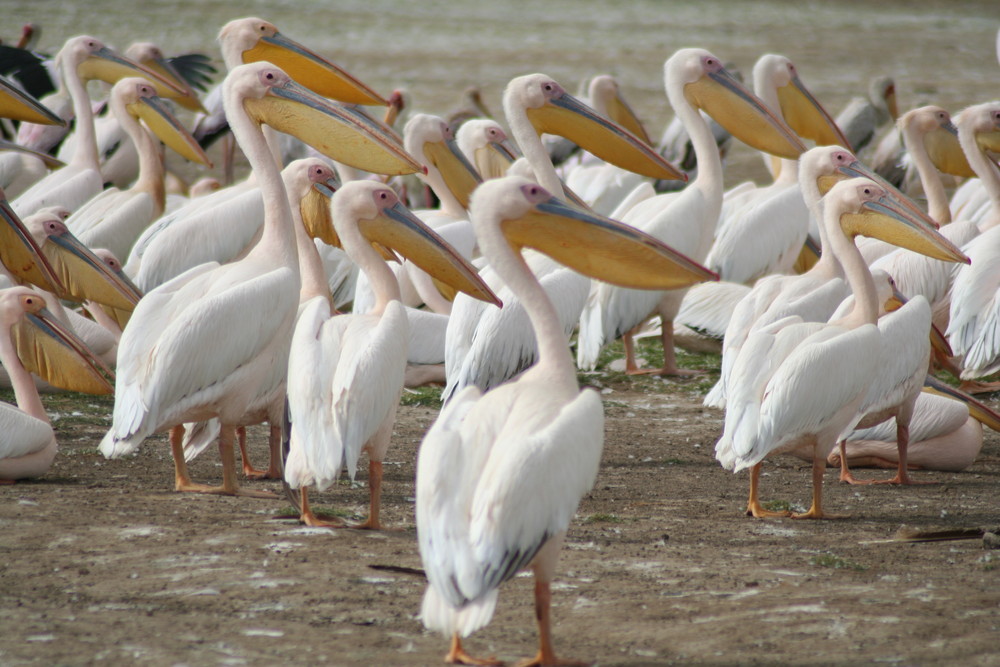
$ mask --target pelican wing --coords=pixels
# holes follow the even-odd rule
[[[888,408],[897,406],[907,398],[920,391],[927,371],[931,349],[929,334],[931,325],[931,309],[926,299],[918,295],[899,309],[882,316],[877,323],[882,339],[879,370],[870,385],[859,411],[863,413],[878,412]]]
[[[54,437],[53,428],[46,422],[27,414],[16,407],[5,403],[0,403],[0,431],[5,435],[0,440],[0,460],[25,456],[41,450],[51,443]]]
[[[963,379],[971,379],[987,375],[996,370],[1000,356],[1000,300],[996,299],[1000,285],[1000,227],[994,227],[971,241],[964,249],[972,261],[970,265],[960,267],[952,287],[950,319],[946,334],[956,354],[963,357]]]

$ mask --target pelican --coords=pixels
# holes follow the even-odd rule
[[[407,313],[401,303],[398,284],[373,242],[407,256],[433,274],[476,298],[500,305],[495,296],[476,274],[474,269],[418,218],[404,208],[390,187],[370,181],[355,181],[344,185],[330,200],[335,230],[344,248],[370,280],[376,299],[370,311],[331,317],[329,297],[318,296],[305,304],[295,331],[289,363],[289,408],[292,430],[284,477],[292,488],[315,486],[322,491],[335,481],[344,463],[353,481],[361,453],[367,450],[369,459],[370,513],[360,528],[379,529],[382,461],[389,443],[407,363],[410,326]],[[309,525],[331,525],[317,520],[310,510],[304,487],[301,494],[302,520]]]
[[[491,119],[472,119],[463,123],[456,133],[456,140],[462,152],[468,161],[473,164],[483,180],[499,177],[506,175],[507,170],[519,154],[508,139],[506,134],[498,122]]]
[[[91,79],[99,79],[111,84],[126,76],[140,76],[170,86],[161,77],[113,51],[93,37],[79,36],[67,40],[57,57],[63,82],[72,99],[76,126],[76,147],[72,157],[66,166],[50,174],[35,184],[12,203],[14,208],[20,215],[28,215],[46,206],[59,205],[74,211],[103,189],[103,178],[100,173],[94,124],[94,115],[85,83]]]
[[[146,294],[123,333],[119,348],[118,376],[113,423],[100,447],[107,457],[117,457],[135,450],[148,435],[169,426],[177,490],[261,496],[240,488],[234,470],[233,433],[256,391],[275,365],[285,365],[297,308],[300,283],[291,213],[280,175],[261,128],[262,122],[299,137],[330,157],[376,173],[405,173],[419,169],[386,131],[365,118],[330,103],[296,83],[278,67],[266,62],[232,68],[224,83],[226,110],[231,126],[254,171],[263,194],[265,220],[261,240],[242,260],[224,265],[204,264]],[[183,423],[219,417],[223,486],[214,488],[191,484],[182,452]]]
[[[539,138],[540,131],[565,136],[602,159],[653,177],[679,177],[679,172],[626,130],[588,108],[543,73],[516,77],[508,84],[503,97],[505,112],[513,135],[540,183],[549,191],[564,194],[563,186]],[[502,311],[460,295],[456,297],[448,323],[445,360],[448,382],[443,395],[446,401],[465,385],[472,384],[486,390],[512,377],[532,363],[536,348],[525,309],[518,304],[516,296],[503,288],[498,276],[489,271],[483,276],[505,304]],[[590,287],[589,280],[538,253],[529,253],[527,261],[557,306],[567,340],[580,315]]]
[[[497,599],[497,588],[524,567],[533,568],[540,649],[532,664],[559,664],[551,644],[550,586],[560,545],[580,499],[594,484],[602,448],[604,415],[598,393],[579,389],[573,364],[555,308],[521,256],[520,248],[531,247],[568,266],[603,280],[619,281],[637,288],[670,288],[712,278],[711,273],[650,237],[622,224],[571,208],[528,179],[507,177],[484,182],[473,195],[471,215],[482,251],[528,312],[538,345],[537,363],[516,379],[484,393],[476,387],[466,387],[448,403],[424,439],[417,458],[416,515],[420,555],[429,580],[420,614],[425,626],[453,638],[447,661],[475,664],[463,650],[460,639],[489,622]]]
[[[0,484],[7,484],[19,479],[41,476],[48,470],[57,452],[56,438],[31,375],[33,371],[47,382],[66,389],[96,394],[111,393],[112,387],[101,373],[106,369],[77,337],[52,316],[43,297],[28,287],[13,287],[0,291],[0,361],[11,380],[18,407],[0,404],[0,426],[4,434],[0,448]]]
[[[792,518],[833,518],[822,509],[822,478],[827,459],[842,433],[852,429],[862,416],[857,412],[877,373],[881,372],[882,334],[875,325],[878,305],[874,282],[852,238],[859,234],[874,236],[950,261],[968,261],[964,254],[933,230],[932,224],[909,207],[897,205],[885,189],[865,177],[837,182],[824,197],[823,225],[827,228],[824,252],[832,252],[840,262],[855,298],[854,308],[845,316],[831,323],[807,322],[791,316],[752,333],[743,347],[732,371],[723,434],[716,446],[716,457],[725,468],[736,471],[752,466],[750,496],[747,511],[756,517],[774,516],[759,505],[757,484],[761,461],[769,455],[808,445],[812,446],[813,491],[811,509]]]
[[[139,179],[128,189],[111,188],[104,190],[75,211],[66,222],[87,246],[106,248],[119,257],[127,257],[134,242],[150,223],[161,216],[164,210],[166,195],[164,183],[165,169],[158,142],[162,141],[180,155],[195,163],[211,167],[211,163],[199,145],[156,94],[155,87],[145,79],[130,77],[119,80],[111,90],[110,101],[111,111],[123,128],[129,141],[135,146],[139,159]]]
[[[959,270],[955,278],[951,295],[950,320],[946,333],[956,353],[962,360],[961,378],[966,382],[993,375],[1000,367],[1000,338],[996,334],[996,324],[1000,316],[1000,242],[1000,185],[1000,173],[996,164],[983,149],[1000,150],[1000,102],[991,102],[966,108],[955,118],[959,129],[959,138],[970,165],[978,175],[991,202],[992,209],[987,229],[963,248],[972,260],[972,264]],[[996,391],[996,383],[969,383],[974,391]]]
[[[666,94],[677,115],[685,124],[695,147],[699,168],[697,178],[681,192],[660,195],[637,204],[623,216],[623,221],[640,228],[697,260],[705,260],[721,209],[723,180],[722,167],[714,137],[698,110],[704,110],[740,139],[754,147],[791,158],[796,157],[806,149],[789,127],[768,110],[764,104],[730,75],[714,55],[702,49],[681,49],[663,64]],[[649,372],[663,374],[686,375],[692,373],[677,368],[673,344],[673,321],[684,292],[629,291],[595,282],[581,318],[577,362],[581,369],[594,369],[601,348],[619,336],[629,332],[653,314],[660,313],[662,323],[663,367]],[[631,338],[625,337],[627,373],[640,372],[635,364]]]
[[[61,162],[44,152],[22,144],[3,140],[0,144],[0,185],[6,192],[8,197],[15,198],[47,173],[49,169],[63,166]],[[22,121],[22,126],[38,123],[37,127],[42,128],[54,127],[61,130],[66,126],[66,122],[33,97],[20,90],[0,76],[0,117]]]
[[[866,97],[853,97],[835,119],[836,124],[843,132],[850,145],[857,154],[873,140],[879,128],[887,123],[895,122],[899,116],[894,79],[889,76],[876,76],[869,83]]]

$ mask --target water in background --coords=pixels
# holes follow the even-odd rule
[[[1000,1],[968,1],[753,1],[694,2],[579,0],[483,2],[376,0],[253,0],[209,2],[202,0],[148,0],[140,7],[132,0],[58,1],[0,0],[4,20],[0,35],[7,44],[15,40],[23,23],[33,21],[44,29],[38,49],[54,53],[67,37],[86,32],[122,50],[132,41],[154,41],[168,54],[199,50],[219,58],[216,33],[227,20],[253,14],[271,21],[285,34],[334,60],[386,96],[394,87],[407,89],[415,109],[442,114],[455,107],[463,89],[474,84],[482,89],[488,106],[499,114],[501,89],[512,76],[543,70],[573,92],[583,77],[604,71],[618,77],[628,98],[656,138],[672,114],[663,94],[662,63],[676,49],[689,46],[705,47],[748,74],[759,55],[773,51],[791,57],[809,88],[834,116],[852,96],[863,94],[871,77],[888,74],[895,78],[901,110],[932,102],[955,112],[968,104],[1000,98],[1000,66],[997,61],[997,31],[1000,26]]]

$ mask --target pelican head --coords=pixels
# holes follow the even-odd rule
[[[556,134],[572,141],[600,158],[617,166],[652,178],[686,180],[686,176],[626,129],[600,115],[596,111],[565,91],[559,84],[545,74],[531,74],[512,79],[504,92],[503,103],[508,119],[525,115],[538,134]]]
[[[674,289],[717,278],[716,274],[652,237],[628,225],[568,205],[534,182],[516,175],[487,181],[473,194],[471,217],[484,253],[493,256],[504,253],[495,244],[504,242],[517,250],[527,247],[543,252],[567,267],[596,279],[626,287],[642,289]],[[497,240],[494,226],[498,227],[505,241]]]
[[[35,285],[46,291],[57,292],[64,289],[55,271],[32,234],[12,208],[0,189],[0,261],[6,269],[20,281]]]
[[[199,100],[197,94],[190,84],[164,55],[161,49],[151,42],[137,42],[130,45],[124,52],[127,57],[159,75],[170,83],[173,87],[157,85],[155,81],[157,95],[170,99],[187,109],[194,112],[207,112]]]
[[[340,238],[352,234],[351,222],[356,220],[357,230],[368,242],[388,248],[407,258],[434,278],[477,299],[500,306],[501,302],[479,276],[474,268],[443,239],[404,206],[390,186],[372,181],[352,181],[342,186],[334,195],[330,203],[335,227]]]
[[[331,98],[345,103],[367,105],[387,105],[387,100],[356,78],[316,53],[280,33],[274,24],[256,17],[249,17],[231,21],[222,28],[218,36],[227,68],[231,70],[241,64],[257,62],[270,62],[287,72],[290,76],[321,96]]]
[[[104,375],[113,378],[113,374],[89,349],[85,343],[63,325],[49,312],[45,299],[32,289],[24,287],[14,287],[0,291],[0,321],[10,323],[10,333],[21,362],[28,371],[34,373],[50,384],[67,390],[95,394],[109,394],[113,392],[113,388]]]
[[[282,177],[291,207],[298,207],[304,228],[312,238],[318,238],[330,245],[339,245],[333,230],[333,223],[330,214],[330,199],[340,186],[340,182],[334,170],[325,160],[318,158],[304,158],[292,162],[282,170]]]
[[[880,239],[889,243],[944,261],[969,263],[968,257],[952,243],[938,233],[930,219],[907,206],[900,205],[896,199],[890,196],[887,189],[868,178],[855,178],[836,183],[825,197],[826,206],[835,206],[840,212],[840,225],[847,237],[862,235]]]
[[[518,156],[518,151],[509,140],[499,123],[491,119],[470,119],[461,124],[457,132],[456,137],[459,146],[465,156],[473,162],[479,174],[484,180],[503,176]]]
[[[962,177],[975,177],[975,173],[970,166],[959,141],[957,128],[951,120],[950,114],[943,108],[931,105],[907,111],[897,122],[899,129],[908,140],[922,140],[928,155],[936,168],[944,173]]]
[[[0,77],[0,117],[43,125],[52,125],[65,126],[66,122],[60,118],[32,96],[26,93],[10,83],[4,77]]]
[[[394,175],[411,173],[421,170],[421,165],[400,146],[391,129],[357,109],[333,103],[297,83],[276,65],[261,62],[238,66],[231,70],[223,85],[226,108],[240,103],[252,119],[298,138],[332,159],[369,172]]]
[[[470,195],[482,180],[476,170],[468,161],[459,149],[451,129],[441,118],[427,114],[415,114],[404,126],[404,146],[408,152],[416,157],[427,167],[434,167],[440,175],[445,185],[463,207],[468,208]]]
[[[803,143],[787,124],[770,110],[764,102],[746,88],[739,80],[726,70],[718,58],[704,49],[688,48],[677,51],[664,63],[664,79],[668,98],[675,109],[682,109],[687,103],[705,112],[729,132],[751,147],[779,157],[794,159],[806,150]]]
[[[960,112],[956,117],[956,124],[959,129],[959,139],[964,151],[969,154],[976,150],[988,150],[994,152],[1000,152],[1000,102],[992,101],[968,107]]]
[[[612,75],[602,74],[592,78],[588,87],[588,94],[591,105],[595,110],[628,130],[638,138],[645,143],[651,145],[652,143],[644,127],[638,117],[622,95],[618,81]]]
[[[60,288],[55,291],[62,298],[80,302],[88,300],[116,308],[131,311],[141,298],[141,293],[131,282],[117,274],[69,231],[66,225],[57,215],[44,211],[25,218],[24,223],[59,278]]]
[[[181,93],[175,85],[160,75],[132,60],[114,51],[95,38],[86,35],[69,38],[57,56],[57,62],[62,67],[74,68],[79,76],[85,80],[100,80],[112,85],[122,78],[131,76],[144,77],[161,86]]]
[[[755,90],[775,109],[779,108],[787,124],[800,136],[813,140],[819,145],[838,145],[851,150],[849,143],[828,112],[824,109],[803,84],[793,63],[786,57],[774,54],[765,54],[755,64],[753,72]]]
[[[112,89],[111,99],[119,113],[125,112],[140,120],[166,145],[183,157],[193,162],[211,167],[212,163],[196,140],[174,115],[169,106],[158,94],[156,87],[146,79],[137,77],[130,77],[119,80]]]

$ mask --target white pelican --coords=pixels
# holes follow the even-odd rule
[[[472,119],[463,123],[456,133],[456,141],[468,161],[473,164],[483,180],[504,176],[519,153],[512,145],[499,123],[491,119]]]
[[[538,362],[518,378],[484,393],[468,386],[447,405],[420,445],[417,465],[416,516],[421,557],[429,580],[420,613],[424,625],[454,638],[446,661],[471,663],[459,640],[490,621],[497,598],[497,587],[527,566],[533,567],[540,650],[531,664],[559,664],[552,647],[550,627],[550,586],[559,549],[579,501],[595,482],[603,442],[603,414],[600,397],[595,391],[580,391],[571,357],[555,309],[519,253],[522,247],[532,247],[596,278],[647,288],[677,286],[711,278],[712,274],[662,244],[628,226],[569,207],[526,178],[508,177],[484,182],[474,193],[471,212],[481,250],[527,310],[538,344]]]
[[[190,161],[210,167],[211,163],[202,149],[156,93],[155,87],[146,79],[128,77],[118,81],[111,90],[110,99],[111,111],[137,152],[139,161],[138,179],[130,188],[123,190],[116,188],[105,189],[73,212],[66,223],[87,246],[106,248],[118,257],[127,257],[134,242],[152,221],[160,217],[164,211],[166,196],[164,181],[165,168],[159,145],[159,140]]]
[[[959,270],[955,278],[951,295],[950,321],[946,333],[956,354],[962,358],[962,380],[969,381],[995,374],[1000,367],[1000,338],[997,334],[997,323],[1000,318],[1000,225],[1000,172],[984,149],[1000,150],[1000,102],[991,102],[966,108],[956,118],[960,141],[970,165],[976,172],[991,201],[992,209],[988,228],[963,248],[972,260],[972,264]],[[996,391],[997,384],[968,383],[976,391]]]
[[[842,131],[850,146],[858,153],[874,140],[877,130],[887,123],[895,122],[899,116],[894,79],[889,76],[877,76],[870,80],[866,97],[853,97],[835,119],[836,124]]]
[[[679,173],[651,149],[621,127],[604,118],[569,94],[557,83],[542,73],[514,78],[504,92],[504,107],[511,130],[539,182],[550,191],[563,194],[563,187],[539,138],[540,131],[565,136],[586,150],[614,164],[656,177],[679,177]],[[443,397],[447,400],[463,387],[472,384],[486,390],[514,376],[533,362],[536,347],[525,309],[518,304],[516,296],[504,288],[495,273],[484,272],[484,277],[505,304],[501,310],[460,295],[456,297],[448,323],[445,360],[448,382]],[[527,261],[556,305],[567,340],[579,316],[590,288],[589,280],[543,255],[530,252]]]
[[[622,218],[697,260],[705,260],[722,206],[723,186],[722,167],[714,137],[698,110],[704,110],[744,142],[754,147],[791,158],[806,150],[789,127],[768,110],[763,103],[730,75],[715,56],[702,49],[681,49],[664,63],[664,78],[667,97],[689,132],[696,152],[699,168],[697,178],[681,192],[659,195],[636,204]],[[653,314],[660,313],[662,323],[663,367],[649,372],[682,375],[691,373],[677,368],[673,345],[673,320],[683,297],[683,292],[631,291],[595,282],[581,319],[577,363],[581,369],[594,369],[601,348],[618,337],[629,332]],[[640,372],[635,365],[631,338],[625,337],[627,373]]]
[[[45,381],[63,388],[97,394],[111,393],[112,387],[102,375],[100,369],[106,370],[81,341],[48,312],[44,298],[28,287],[13,287],[0,291],[0,361],[11,380],[18,407],[0,403],[0,427],[4,435],[0,444],[0,484],[11,483],[15,480],[40,476],[48,470],[57,452],[57,442],[31,375],[34,371]]]
[[[399,285],[380,253],[372,247],[373,242],[407,256],[432,274],[477,298],[501,305],[467,262],[400,203],[391,187],[371,181],[355,181],[343,185],[330,201],[333,222],[344,249],[368,277],[376,297],[374,308],[365,312],[331,316],[329,297],[318,296],[305,304],[295,330],[288,370],[288,400],[292,431],[284,478],[293,489],[313,485],[322,491],[335,481],[344,465],[353,481],[361,453],[367,451],[369,459],[370,513],[361,528],[380,529],[380,494],[383,457],[388,447],[407,364],[410,327],[406,310],[400,302]],[[306,491],[302,488],[301,517],[309,525],[329,525],[317,520],[309,509]]]
[[[798,184],[799,170],[795,160],[783,160],[773,184],[757,189],[749,202],[741,206],[727,205],[715,234],[715,239],[706,259],[706,266],[718,272],[723,280],[751,284],[760,277],[774,273],[790,273],[810,231],[810,213]],[[849,143],[828,113],[813,97],[802,82],[793,63],[787,57],[768,54],[759,59],[754,68],[754,92],[801,137],[812,139],[819,145],[837,145],[850,151]],[[765,160],[773,161],[772,155],[764,155]]]
[[[264,197],[265,221],[261,240],[242,260],[225,265],[204,264],[144,295],[121,338],[113,425],[100,445],[105,456],[116,457],[135,450],[148,435],[170,426],[177,489],[230,494],[262,495],[240,489],[234,470],[233,433],[256,391],[275,364],[287,364],[288,345],[297,309],[300,282],[292,220],[285,189],[260,125],[266,122],[279,131],[291,133],[329,156],[377,173],[400,173],[419,169],[385,131],[367,119],[324,100],[297,83],[271,63],[257,63],[233,68],[224,82],[225,103],[230,125],[253,168]],[[221,420],[220,449],[223,460],[223,485],[214,489],[190,483],[182,451],[183,422],[214,418]]]
[[[811,444],[813,451],[813,492],[810,510],[793,518],[827,518],[822,507],[822,480],[827,458],[842,434],[853,427],[861,417],[857,411],[881,366],[882,335],[875,325],[878,307],[875,284],[852,238],[859,234],[874,236],[951,261],[966,261],[966,257],[911,208],[898,205],[888,197],[888,191],[865,177],[838,182],[824,198],[823,225],[827,228],[824,253],[833,252],[841,264],[856,300],[853,309],[844,317],[831,323],[805,322],[791,316],[752,333],[744,345],[731,375],[724,431],[716,446],[716,457],[725,468],[737,471],[752,466],[748,512],[757,517],[776,515],[761,508],[756,489],[761,462],[766,456]]]
[[[157,75],[134,62],[116,53],[93,37],[79,36],[67,40],[57,57],[63,83],[72,98],[75,118],[76,147],[72,157],[66,166],[46,176],[12,202],[14,209],[22,216],[31,214],[46,206],[59,205],[74,211],[103,189],[103,178],[100,172],[94,124],[94,116],[86,86],[87,80],[98,79],[112,84],[125,76],[138,76],[170,86]]]

